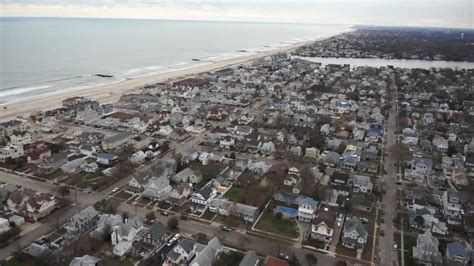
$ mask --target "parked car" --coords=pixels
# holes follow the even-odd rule
[[[289,255],[283,252],[279,252],[278,257],[281,259],[285,260],[289,260]]]
[[[226,226],[222,226],[221,229],[223,231],[227,232],[231,232],[232,230],[232,229]]]
[[[159,212],[162,214],[160,215],[166,216],[170,215],[167,213],[169,212],[163,211]]]
[[[384,236],[385,234],[384,230],[382,228],[379,232],[380,236]]]

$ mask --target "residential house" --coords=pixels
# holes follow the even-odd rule
[[[319,210],[311,225],[311,238],[320,241],[327,243],[330,243],[332,239],[334,233],[337,216],[336,212],[332,209],[322,206]]]
[[[337,171],[334,171],[330,178],[330,185],[331,189],[337,193],[339,195],[341,195],[345,197],[348,197],[350,193],[349,179],[349,175],[345,173]]]
[[[218,258],[219,253],[223,250],[223,247],[217,237],[214,237],[214,238],[210,240],[206,246],[201,250],[196,252],[196,256],[195,257],[189,265],[192,266],[204,266],[213,265],[213,264]]]
[[[450,179],[453,185],[454,185],[458,188],[463,188],[468,186],[469,184],[469,180],[467,176],[466,172],[464,168],[455,168],[454,170],[453,168],[452,174]]]
[[[367,146],[363,148],[360,156],[361,158],[361,160],[376,160],[378,157],[379,152],[377,144],[372,143]]]
[[[275,152],[276,151],[274,143],[271,141],[267,141],[269,142],[264,142],[260,147],[259,149],[260,153],[264,155],[269,156]]]
[[[61,166],[60,168],[64,174],[71,174],[76,173],[83,170],[86,165],[87,165],[87,161],[86,160],[82,158],[78,158],[78,159],[73,160],[66,163]]]
[[[80,154],[87,156],[90,156],[96,154],[98,150],[97,149],[95,146],[88,144],[84,144],[79,147]]]
[[[360,193],[353,193],[350,198],[350,202],[351,202],[354,209],[356,209],[368,212],[372,212],[373,208],[374,208],[375,198],[373,194],[371,193],[364,193],[366,194]]]
[[[13,120],[11,120],[6,122],[0,123],[0,128],[2,128],[6,136],[9,136],[14,133],[12,132],[19,131],[26,131],[29,129],[29,125],[26,121],[17,119]]]
[[[7,201],[7,205],[9,209],[13,212],[22,216],[31,221],[35,221],[40,218],[44,217],[53,211],[57,206],[57,202],[55,198],[51,194],[41,193],[35,191],[31,189],[23,189],[19,190],[13,191]]]
[[[9,135],[10,141],[13,145],[23,146],[32,142],[32,138],[31,134],[27,131],[14,131]]]
[[[202,175],[201,171],[197,170],[194,170],[189,167],[188,167],[177,173],[171,178],[173,182],[178,184],[181,183],[190,183],[195,184],[199,183],[202,179]]]
[[[88,255],[85,255],[81,257],[76,257],[70,262],[69,266],[98,266],[100,263],[100,258]]]
[[[347,248],[352,249],[359,249],[363,250],[366,243],[367,243],[368,231],[367,225],[362,222],[358,217],[354,216],[347,218],[344,224],[342,235],[342,245]]]
[[[239,266],[256,266],[260,265],[260,260],[256,253],[254,251],[250,251],[250,250],[246,252],[244,257],[240,263]]]
[[[95,173],[98,169],[99,167],[97,163],[96,162],[92,162],[92,163],[87,164],[84,168],[83,170],[88,173]]]
[[[373,184],[369,176],[359,175],[355,175],[352,179],[353,186],[352,191],[358,193],[356,192],[367,193],[371,193],[373,188]]]
[[[448,224],[455,225],[460,225],[462,218],[461,220],[462,207],[461,200],[458,193],[454,190],[453,189],[449,189],[445,191],[444,190],[442,197],[443,214],[447,217]]]
[[[181,128],[175,128],[169,135],[169,139],[174,141],[178,141],[180,142],[185,140],[189,138],[190,136],[190,135],[185,129]]]
[[[176,205],[180,206],[187,202],[189,196],[190,196],[192,189],[192,185],[188,183],[181,183],[181,184],[174,186],[167,199],[166,200],[169,204]]]
[[[369,173],[373,174],[377,174],[379,170],[379,162],[377,161],[373,161],[373,160],[371,161],[360,161],[357,163],[357,167],[356,169],[361,172]]]
[[[115,163],[118,159],[119,158],[115,155],[110,153],[99,153],[96,157],[96,162],[101,165],[108,166],[109,166]]]
[[[243,220],[243,221],[252,223],[255,222],[258,217],[260,213],[258,208],[253,206],[248,205],[239,203],[236,203],[231,210],[231,214],[234,216],[238,217]]]
[[[433,146],[438,152],[442,153],[446,153],[448,150],[449,145],[448,140],[443,137],[434,137],[432,141]]]
[[[147,181],[149,178],[149,176],[143,174],[137,173],[133,175],[125,188],[125,191],[131,194],[141,194],[145,189],[146,184],[147,186]]]
[[[197,212],[202,213],[206,211],[209,206],[211,201],[215,198],[217,194],[216,190],[212,184],[208,184],[197,192],[193,193],[189,202],[188,203],[189,208],[190,206],[191,211],[195,213]]]
[[[162,247],[166,242],[166,227],[162,223],[158,222],[153,225],[144,235],[142,239],[137,243],[132,246],[132,254],[135,256],[139,256],[144,258],[148,258],[154,252]]]
[[[332,167],[338,166],[340,163],[340,156],[337,152],[329,151],[324,156],[323,161],[325,165]]]
[[[99,220],[99,212],[95,210],[94,206],[89,206],[70,218],[65,227],[65,228],[70,235],[77,235],[85,232],[91,229],[96,226]]]
[[[195,241],[191,239],[183,238],[181,238],[177,244],[167,253],[167,261],[175,265],[185,265],[190,262],[190,261],[196,254],[197,246]]]
[[[10,229],[10,224],[9,220],[8,220],[4,218],[0,217],[0,235],[1,235],[9,231]]]
[[[6,146],[3,146],[5,147],[0,146],[0,162],[4,162],[9,159],[16,159],[21,157],[25,155],[25,153],[23,147],[23,146],[12,145],[10,144]]]
[[[315,159],[319,158],[320,154],[320,153],[319,149],[315,148],[316,147],[312,147],[310,148],[306,148],[305,151],[305,156],[311,158],[315,158]]]
[[[342,160],[341,163],[341,168],[346,170],[353,171],[355,170],[359,161],[359,157],[355,155],[345,155]]]
[[[113,253],[117,256],[122,257],[131,250],[133,244],[136,240],[139,231],[143,229],[143,224],[141,220],[137,218],[127,218],[124,223],[115,226],[111,228],[112,232],[111,233],[111,243],[113,246]]]
[[[316,211],[318,207],[318,202],[312,199],[313,198],[306,197],[299,203],[298,210],[298,220],[302,222],[311,222],[315,215]]]
[[[416,245],[412,249],[413,258],[417,264],[432,265],[441,265],[442,261],[442,256],[438,249],[439,243],[438,239],[435,237],[429,231],[418,235]]]
[[[471,265],[469,264],[473,262],[474,257],[472,256],[474,255],[473,250],[471,245],[465,241],[460,240],[462,241],[455,241],[447,244],[446,253],[446,258],[448,262],[448,263],[452,263],[454,265]]]
[[[221,138],[219,142],[219,144],[220,148],[228,150],[230,150],[234,147],[235,143],[235,139],[233,137],[229,136],[224,136],[226,137]]]
[[[149,178],[147,184],[145,185],[144,190],[142,193],[143,196],[149,198],[150,200],[157,201],[161,201],[165,199],[169,194],[172,190],[172,188],[170,185],[169,178],[166,176],[162,176],[160,177],[153,177]]]
[[[231,214],[231,210],[233,207],[234,203],[226,199],[219,198],[217,199],[213,199],[210,203],[209,207],[209,211],[217,213],[220,215],[224,216],[228,216]]]
[[[199,158],[199,153],[195,148],[191,146],[181,153],[181,161],[185,163],[190,163],[188,162],[194,161]]]
[[[41,162],[38,166],[38,170],[42,173],[47,174],[51,173],[57,170],[64,164],[68,162],[68,159],[66,154],[62,153],[56,153],[48,157],[44,157],[41,161]]]
[[[406,168],[405,171],[404,178],[411,181],[418,182],[424,182],[425,179],[430,177],[431,176],[433,163],[432,159],[421,156],[415,155],[412,161],[411,162],[411,166],[410,168]]]
[[[102,148],[105,150],[113,150],[121,146],[129,143],[133,136],[133,135],[127,132],[122,132],[106,138],[102,141]]]

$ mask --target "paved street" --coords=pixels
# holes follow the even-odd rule
[[[332,265],[339,259],[320,253],[295,247],[290,244],[271,239],[253,235],[246,234],[242,231],[225,232],[220,229],[219,224],[212,224],[210,225],[191,220],[185,220],[179,219],[179,226],[181,234],[190,236],[199,233],[207,234],[208,238],[217,237],[225,244],[236,247],[240,247],[245,242],[244,248],[256,251],[257,253],[270,255],[274,256],[278,255],[279,250],[291,255],[293,252],[297,257],[302,265],[306,265],[305,255],[308,253],[314,254],[318,259],[318,265]],[[143,218],[150,210],[139,207],[136,207],[129,204],[122,203],[119,207],[119,212],[126,212],[132,215],[136,215]],[[166,225],[169,218],[173,217],[172,215],[168,216],[163,216],[156,212],[157,216],[156,220],[161,222]],[[248,239],[250,241],[243,241],[244,238]]]
[[[384,167],[387,173],[384,177],[384,179],[386,194],[382,196],[382,202],[384,205],[383,211],[385,212],[384,216],[385,224],[384,231],[385,229],[385,236],[380,236],[379,241],[379,251],[380,265],[398,265],[398,257],[396,253],[393,249],[393,245],[394,241],[393,234],[395,231],[393,224],[393,220],[397,214],[397,203],[396,199],[397,181],[397,168],[394,164],[396,161],[396,155],[393,149],[397,139],[395,134],[397,127],[396,118],[397,120],[397,100],[392,100],[392,106],[389,112],[389,117],[386,126],[387,127],[386,134],[386,155],[384,162]],[[394,99],[397,99],[398,95],[394,92]]]

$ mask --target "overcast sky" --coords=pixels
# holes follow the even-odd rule
[[[359,25],[420,26],[474,28],[474,0],[292,0],[180,0],[37,0],[0,0],[0,16],[80,17],[109,18],[175,19],[186,20],[213,20],[238,21],[283,22]]]

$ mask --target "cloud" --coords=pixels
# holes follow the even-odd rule
[[[276,0],[187,0],[87,0],[0,0],[1,16],[30,16],[124,18],[149,19],[213,20],[312,23],[339,24],[351,25],[355,24],[378,25],[454,27],[473,28],[473,0],[325,0]]]

